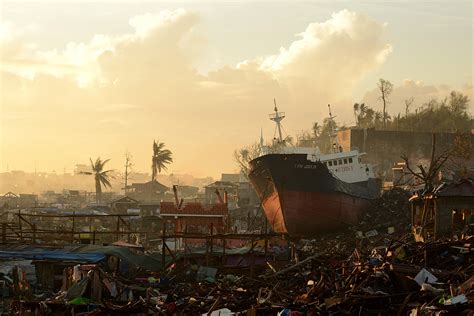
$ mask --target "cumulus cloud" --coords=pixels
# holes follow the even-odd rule
[[[368,71],[383,63],[392,50],[392,46],[386,43],[383,34],[385,26],[363,14],[343,10],[333,14],[329,20],[321,23],[310,23],[304,32],[298,34],[299,39],[295,41],[287,48],[281,48],[278,54],[266,57],[261,64],[261,68],[273,72],[280,80],[287,81],[295,80],[299,84],[301,79],[309,81],[313,88],[329,91],[329,95],[343,87],[342,92],[351,91],[352,85]],[[316,86],[324,84],[324,88]]]
[[[137,165],[148,166],[150,140],[157,137],[166,142],[175,153],[175,164],[177,169],[217,175],[220,171],[235,169],[231,156],[234,148],[252,141],[257,137],[261,126],[267,123],[266,118],[274,97],[293,115],[286,125],[289,130],[308,126],[326,113],[326,104],[339,101],[350,96],[354,85],[368,72],[380,66],[392,51],[384,36],[385,25],[365,15],[345,10],[334,14],[325,22],[312,23],[287,47],[272,55],[244,61],[236,65],[227,65],[205,75],[199,74],[194,66],[196,53],[203,47],[202,35],[195,32],[199,17],[194,13],[179,9],[135,16],[129,20],[131,32],[115,36],[97,34],[87,43],[71,42],[63,48],[45,51],[11,38],[0,43],[2,53],[1,66],[2,93],[1,97],[2,112],[13,119],[3,123],[3,159],[16,159],[35,149],[44,157],[48,157],[53,149],[59,155],[57,146],[69,147],[73,140],[76,144],[66,153],[74,157],[58,156],[56,160],[47,158],[52,164],[69,159],[71,164],[95,154],[118,160],[126,147],[137,157]],[[23,148],[5,146],[26,138],[32,138],[32,144]],[[216,161],[208,160],[203,157],[219,157]],[[200,165],[196,165],[196,157],[201,157]],[[30,117],[21,113],[34,113]]]
[[[113,112],[124,111],[133,110],[137,108],[138,108],[138,106],[133,104],[119,103],[121,104],[110,104],[102,106],[97,109],[98,112]]]

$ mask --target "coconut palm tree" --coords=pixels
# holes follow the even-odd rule
[[[354,114],[356,122],[356,126],[360,127],[362,124],[363,126],[362,122],[366,122],[367,120],[367,113],[370,108],[363,103],[355,103],[353,106]]]
[[[89,175],[93,175],[95,180],[96,198],[96,203],[98,204],[101,202],[102,186],[106,187],[111,188],[111,184],[109,180],[112,177],[108,174],[113,170],[104,170],[104,166],[110,159],[102,160],[98,157],[94,163],[90,157],[91,168],[92,172],[82,172],[79,174]]]
[[[167,169],[166,165],[171,163],[173,161],[172,157],[172,153],[169,149],[165,149],[165,145],[164,143],[156,142],[154,139],[153,145],[152,168],[152,181],[154,181],[155,180],[158,173],[161,173],[162,170],[166,170]]]
[[[372,123],[374,118],[375,112],[373,109],[363,103],[360,105],[358,117],[358,126],[363,127],[369,127]]]
[[[359,126],[358,113],[360,108],[359,103],[354,103],[353,108],[354,113],[355,121],[356,126]]]
[[[314,122],[312,128],[313,136],[315,139],[319,137],[321,133],[322,126],[317,123],[319,122]]]
[[[385,118],[383,112],[377,111],[376,110],[373,120],[374,123],[373,123],[375,127],[385,126],[386,122],[385,120],[390,120],[391,117],[386,113],[385,114]]]

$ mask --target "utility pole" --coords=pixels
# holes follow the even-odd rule
[[[131,160],[132,157],[130,153],[127,151],[125,155],[126,161],[125,165],[124,184],[124,192],[126,196],[128,188],[129,167],[131,170],[132,165]]]

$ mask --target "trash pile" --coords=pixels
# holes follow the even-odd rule
[[[408,230],[410,225],[410,206],[409,199],[411,195],[409,192],[399,188],[395,188],[384,192],[381,197],[372,202],[364,217],[359,224],[357,228],[361,230],[385,230],[392,227],[402,230]]]
[[[336,238],[305,244],[297,252],[297,261],[283,263],[269,259],[264,266],[245,267],[205,266],[193,260],[185,264],[172,264],[166,271],[159,273],[143,273],[127,278],[114,272],[108,272],[99,264],[84,264],[65,269],[60,292],[35,293],[20,270],[15,268],[10,276],[4,275],[0,277],[6,286],[10,285],[14,295],[8,308],[12,315],[27,311],[42,314],[58,314],[71,313],[85,315],[95,315],[111,313],[174,315],[238,315],[332,315],[467,315],[474,312],[474,239],[458,240],[446,240],[422,244],[413,242],[411,235],[393,236],[385,233],[370,237],[364,237],[363,247],[350,248],[351,241]]]
[[[473,315],[474,309],[474,236],[464,235],[462,239],[456,237],[422,243],[415,241],[411,233],[407,232],[408,222],[400,210],[407,206],[404,192],[392,191],[381,198],[360,225],[354,229],[323,236],[316,239],[292,241],[286,251],[291,260],[284,261],[269,253],[261,265],[240,265],[245,256],[235,265],[226,265],[224,260],[209,260],[204,257],[194,257],[169,263],[165,270],[158,272],[142,270],[127,274],[120,269],[109,269],[108,264],[80,264],[63,268],[61,290],[37,293],[17,267],[8,275],[0,275],[0,284],[12,291],[8,304],[9,314],[18,315],[27,311],[38,314],[56,314],[105,315],[113,313],[132,315],[144,314],[163,315],[405,315]]]

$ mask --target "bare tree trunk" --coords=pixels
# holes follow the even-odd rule
[[[386,116],[387,118],[386,111],[386,105],[385,92],[382,88],[382,92],[383,108],[383,128],[386,129]]]
[[[96,203],[98,206],[101,201],[101,185],[99,180],[97,178],[96,181]]]
[[[432,133],[432,144],[430,160],[430,164],[428,172],[428,178],[426,182],[425,188],[431,188],[435,175],[434,173],[433,175],[433,171],[435,167],[435,161],[436,141],[436,134],[434,133]]]

